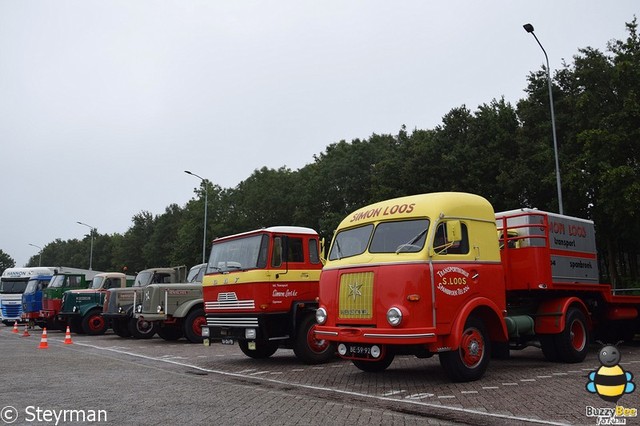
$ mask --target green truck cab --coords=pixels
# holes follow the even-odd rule
[[[73,332],[78,333],[85,333],[89,335],[97,335],[104,334],[110,326],[109,321],[102,316],[103,306],[104,301],[107,290],[114,288],[121,288],[132,287],[135,277],[116,272],[107,272],[95,275],[90,288],[79,290],[70,290],[63,293],[62,300],[62,305],[58,317],[68,324]]]
[[[42,304],[42,308],[40,312],[40,317],[48,329],[55,329],[64,330],[67,324],[63,318],[59,316],[62,304],[62,298],[64,293],[69,290],[85,289],[90,285],[93,274],[89,278],[86,274],[62,273],[53,276],[47,288],[43,290]]]
[[[156,324],[148,321],[140,321],[133,317],[133,307],[143,298],[143,289],[153,283],[177,283],[185,281],[187,274],[187,266],[177,266],[175,267],[168,267],[150,268],[139,272],[136,276],[133,286],[128,288],[112,288],[106,291],[102,315],[106,321],[110,321],[111,326],[115,333],[121,337],[131,337],[144,339],[153,337],[156,332]]]
[[[203,263],[192,267],[187,277],[187,283],[161,284],[151,284],[144,288],[142,298],[137,302],[133,316],[141,323],[151,322],[157,331],[158,335],[165,340],[176,340],[184,337],[191,343],[202,343],[201,327],[206,324],[203,301],[202,288],[202,280],[207,264]]]

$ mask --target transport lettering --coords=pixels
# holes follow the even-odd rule
[[[395,204],[391,206],[381,207],[371,209],[364,211],[358,212],[352,215],[350,222],[354,222],[385,216],[399,214],[407,214],[412,213],[415,207],[415,202],[410,204]]]

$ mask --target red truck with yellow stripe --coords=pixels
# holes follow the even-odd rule
[[[437,354],[444,370],[452,381],[470,381],[480,379],[487,369],[491,354],[507,356],[509,351],[533,345],[541,348],[546,358],[554,361],[581,362],[587,354],[589,341],[594,334],[610,341],[633,337],[639,327],[640,297],[618,295],[608,284],[600,284],[593,222],[581,219],[530,209],[497,213],[486,199],[474,194],[444,192],[404,197],[380,202],[357,210],[341,222],[334,236],[320,281],[316,336],[334,342],[341,357],[351,360],[362,371],[373,372],[385,370],[397,355],[413,355],[424,358]]]
[[[308,228],[289,226],[277,226],[219,238],[213,241],[211,253],[203,283],[203,293],[206,323],[201,329],[206,347],[213,341],[225,344],[238,344],[244,354],[255,359],[268,358],[280,348],[292,349],[298,358],[309,365],[327,361],[335,356],[335,347],[323,338],[316,338],[314,333],[319,279],[323,263],[320,240],[316,231]]]

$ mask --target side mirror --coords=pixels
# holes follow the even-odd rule
[[[446,233],[447,243],[451,243],[458,242],[462,240],[462,230],[461,221],[457,220],[446,221]]]

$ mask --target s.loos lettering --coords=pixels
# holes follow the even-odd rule
[[[415,207],[415,202],[410,204],[396,204],[388,206],[380,207],[354,213],[350,221],[351,222],[355,222],[377,218],[383,216],[387,216],[399,214],[408,214],[412,213]]]

